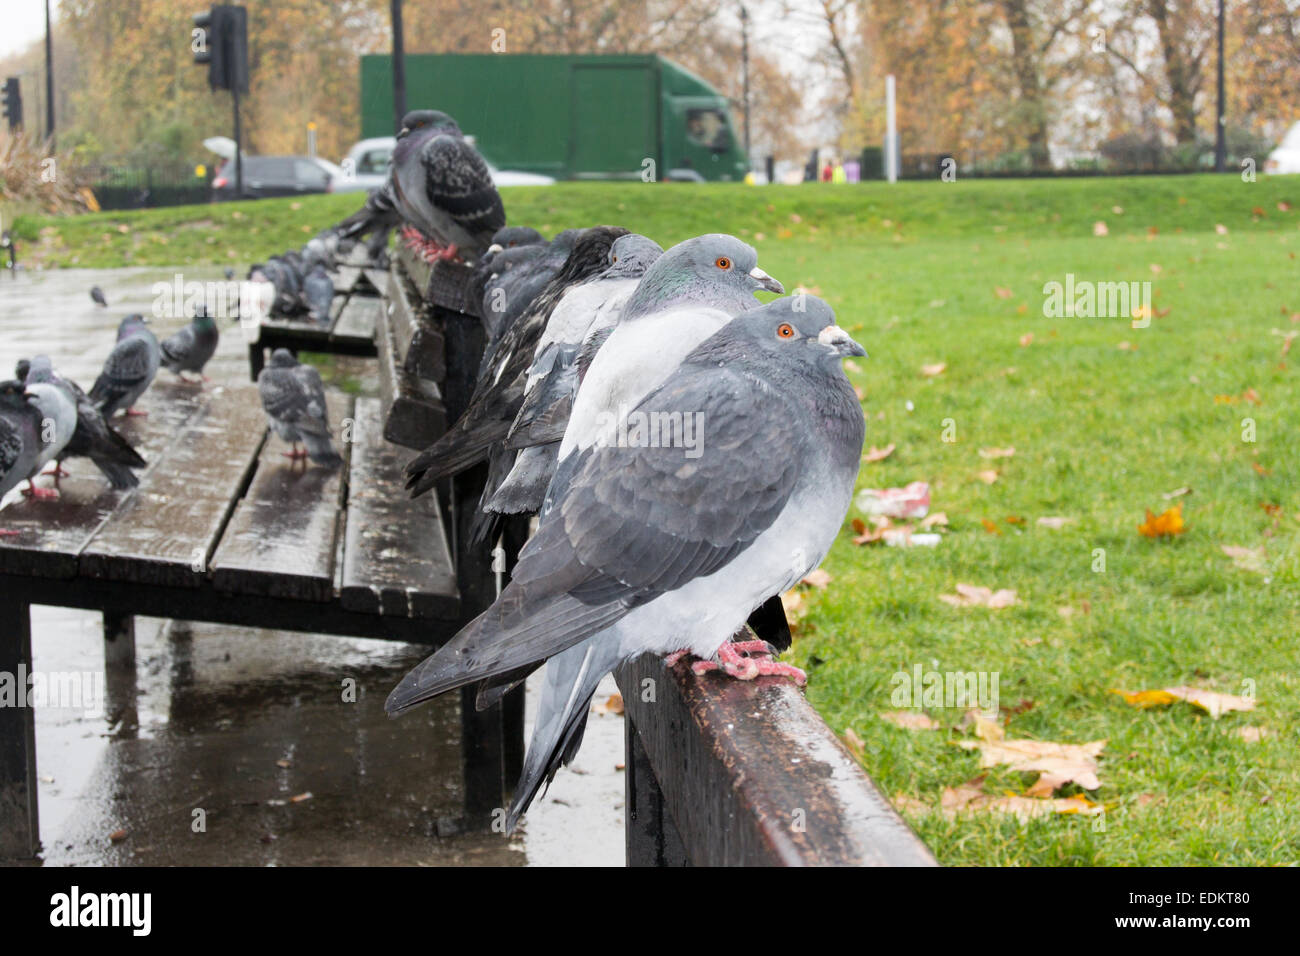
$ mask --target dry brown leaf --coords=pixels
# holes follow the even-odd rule
[[[949,520],[945,512],[934,512],[923,519],[920,523],[921,529],[927,529],[938,526],[948,526]]]
[[[1104,813],[1103,807],[1080,794],[1065,798],[1041,799],[1025,796],[1009,795],[994,799],[971,808],[975,809],[1012,814],[1022,820],[1026,820],[1049,814],[1075,814],[1092,816]]]
[[[1214,719],[1229,711],[1250,711],[1255,709],[1256,703],[1254,698],[1224,694],[1215,691],[1187,686],[1180,686],[1131,692],[1113,689],[1113,693],[1123,696],[1129,704],[1143,708],[1166,705],[1182,700],[1192,704],[1207,712]]]
[[[625,705],[621,694],[613,693],[604,702],[595,704],[593,708],[597,713],[605,714],[622,715],[625,711]]]
[[[289,799],[291,803],[300,803],[313,799],[313,794],[309,791],[295,795]]]
[[[1006,764],[1011,770],[1050,774],[1057,787],[1073,781],[1086,790],[1095,790],[1101,786],[1097,774],[1097,758],[1106,745],[1106,739],[1081,744],[1065,744],[1047,741],[1002,739],[998,740],[963,740],[956,742],[964,749],[975,749],[980,752],[982,769]]]
[[[880,461],[889,457],[894,451],[896,446],[893,442],[882,448],[878,448],[873,445],[868,452],[863,457],[863,461],[868,463]]]
[[[1093,225],[1093,235],[1099,237],[1107,236],[1109,232],[1107,225],[1104,221],[1096,221]]]
[[[942,792],[940,800],[940,808],[946,811],[955,811],[963,809],[970,805],[972,801],[988,796],[982,792],[982,786],[987,775],[980,775],[955,787],[947,787]]]
[[[996,741],[1004,738],[1005,734],[1003,727],[997,720],[988,717],[977,709],[973,708],[965,712],[962,722],[973,725],[975,736],[979,739],[989,741]]]
[[[1269,734],[1269,732],[1266,728],[1258,726],[1246,726],[1237,729],[1237,735],[1242,738],[1245,742],[1252,743],[1256,743]]]
[[[895,795],[891,802],[900,813],[906,813],[916,815],[928,813],[933,809],[922,800],[900,792]]]
[[[979,606],[994,609],[999,609],[1011,606],[1017,603],[1017,591],[1010,589],[1002,589],[995,591],[987,587],[958,583],[956,587],[957,595],[940,595],[940,600],[957,607]]]
[[[925,377],[934,377],[943,373],[946,369],[946,363],[941,362],[939,363],[921,365],[921,374]]]
[[[939,727],[939,723],[922,712],[912,711],[893,711],[879,713],[881,718],[895,725],[906,729],[923,730],[933,730]]]
[[[832,576],[824,568],[816,568],[803,577],[799,583],[820,589],[825,589],[832,580]]]
[[[1036,523],[1041,526],[1053,529],[1059,529],[1068,523],[1072,523],[1075,519],[1069,517],[1055,516],[1044,516],[1038,518]]]
[[[850,751],[856,756],[860,757],[864,751],[865,744],[851,727],[844,731],[843,738]]]
[[[1022,347],[1027,347],[1032,344],[1034,337],[1034,333],[1030,332],[1021,336],[1019,340],[1019,345]]]
[[[803,596],[799,591],[793,589],[782,593],[781,598],[784,611],[788,619],[796,619],[802,616],[805,611],[805,606]]]
[[[999,475],[997,471],[992,469],[977,471],[975,477],[979,480],[990,485],[994,483],[998,480]]]
[[[1167,500],[1171,500],[1175,498],[1192,494],[1193,492],[1192,487],[1184,486],[1163,494],[1162,497]]]
[[[997,297],[1004,300],[1011,298],[1013,293],[1009,288],[997,286],[994,290]]]
[[[1239,569],[1263,574],[1267,571],[1265,547],[1261,545],[1255,548],[1251,548],[1239,546],[1221,545],[1222,552],[1232,559],[1234,566]]]
[[[981,458],[989,459],[1008,458],[1014,456],[1016,452],[1015,447],[1011,446],[1006,448],[990,447],[980,449],[979,454]]]
[[[1002,533],[1000,528],[990,519],[984,518],[980,520],[985,531],[992,534],[999,535]]]

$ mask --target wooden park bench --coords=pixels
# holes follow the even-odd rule
[[[496,580],[490,555],[466,548],[456,526],[468,512],[458,504],[455,487],[414,500],[405,493],[401,470],[411,454],[383,437],[390,414],[382,400],[329,393],[330,417],[343,434],[337,444],[347,463],[334,471],[283,458],[284,444],[269,436],[255,386],[229,376],[202,389],[161,378],[139,403],[150,414],[121,425],[150,464],[136,490],[111,490],[86,462],[61,483],[61,501],[20,501],[3,510],[3,527],[23,533],[0,541],[0,672],[31,673],[31,604],[95,609],[103,614],[106,668],[134,667],[134,615],[434,644],[445,641],[495,598]],[[487,712],[474,710],[472,689],[462,700],[462,754],[467,819],[485,820],[501,806],[522,765],[523,691]],[[38,851],[37,788],[33,710],[0,707],[0,858],[29,857]],[[467,367],[478,358],[452,356],[442,366]],[[377,308],[377,330],[390,334],[383,308]],[[449,383],[452,405],[466,399]]]
[[[382,298],[387,288],[389,273],[365,265],[363,249],[354,250],[353,257],[337,267],[331,274],[335,289],[328,324],[321,325],[306,318],[268,318],[251,330],[258,337],[248,344],[250,379],[255,382],[271,351],[283,347],[296,353],[303,351],[330,354],[372,357],[376,355],[376,316],[384,304]]]

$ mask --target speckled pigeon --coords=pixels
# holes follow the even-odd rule
[[[280,348],[274,351],[268,364],[257,377],[258,392],[271,427],[282,440],[292,445],[292,451],[283,454],[294,459],[307,456],[315,463],[329,467],[337,467],[343,460],[332,444],[325,392],[319,372],[314,367],[300,364],[287,349]],[[305,445],[305,451],[298,451],[298,443]]]
[[[319,324],[328,326],[331,319],[331,307],[334,296],[334,285],[323,264],[318,261],[304,279],[302,299],[311,319]]]
[[[415,110],[406,115],[391,158],[388,179],[391,202],[401,219],[416,231],[410,237],[427,260],[462,258],[473,262],[490,246],[493,234],[505,224],[505,212],[485,160],[466,139],[453,118],[437,110]],[[339,231],[342,236],[358,235],[369,230],[367,221],[388,222],[391,215],[377,205],[370,219]]]
[[[557,234],[550,242],[543,245],[527,245],[505,250],[493,257],[491,271],[483,280],[478,296],[483,324],[487,335],[482,370],[489,362],[499,343],[518,318],[528,311],[550,282],[561,270],[584,230],[570,229]]]
[[[161,358],[159,343],[142,315],[132,314],[123,319],[119,326],[117,342],[106,361],[103,369],[88,395],[108,419],[118,410],[125,410],[128,415],[148,413],[135,411],[132,407],[153,381],[160,366]]]
[[[56,464],[73,457],[85,457],[90,459],[106,477],[114,488],[123,489],[137,486],[140,482],[133,470],[145,468],[147,463],[132,447],[126,439],[110,427],[102,413],[75,382],[62,377],[55,372],[48,356],[38,355],[29,362],[19,363],[19,374],[30,383],[48,383],[63,389],[76,405],[76,426],[71,438],[56,460]],[[56,476],[63,475],[61,468],[56,470]]]
[[[182,372],[191,372],[206,380],[202,373],[205,366],[215,353],[219,343],[219,331],[215,320],[204,307],[201,307],[190,323],[160,343],[161,364],[183,379]]]
[[[493,605],[405,677],[388,698],[387,710],[394,715],[450,689],[477,683],[479,705],[488,705],[549,659],[533,736],[506,825],[511,830],[538,791],[577,752],[596,685],[616,665],[644,653],[697,655],[696,671],[719,669],[742,680],[775,673],[803,681],[801,671],[770,659],[762,642],[728,643],[752,611],[769,597],[792,586],[823,559],[843,522],[858,471],[864,430],[862,410],[840,364],[844,356],[866,354],[834,321],[833,311],[818,298],[795,296],[746,312],[700,343],[668,377],[629,411],[620,441],[586,448],[565,461],[548,494],[536,534],[524,548],[510,582]]]

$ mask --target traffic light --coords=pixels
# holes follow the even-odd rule
[[[9,77],[5,82],[3,90],[3,113],[8,121],[9,128],[13,130],[21,127],[23,123],[22,110],[22,101],[18,77]]]
[[[213,89],[224,89],[242,93],[249,92],[248,44],[247,35],[247,12],[244,6],[215,4],[209,11],[192,16],[194,27],[191,34],[191,47],[195,63],[208,66],[209,85]]]

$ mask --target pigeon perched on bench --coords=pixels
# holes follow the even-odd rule
[[[330,312],[335,292],[333,282],[327,273],[323,263],[317,262],[304,279],[302,299],[311,319],[319,324],[328,326],[331,317]]]
[[[314,463],[331,468],[340,465],[343,460],[332,444],[325,390],[319,373],[314,367],[300,364],[287,349],[279,348],[273,352],[269,363],[259,374],[257,382],[259,395],[271,427],[282,440],[292,445],[292,451],[283,454],[292,459],[307,457]],[[299,452],[298,444],[304,444],[305,450]]]
[[[42,413],[33,404],[37,396],[28,392],[24,383],[13,380],[0,383],[0,499],[38,469],[37,462],[43,446],[40,435]],[[0,529],[0,535],[14,535],[20,532]]]
[[[108,419],[118,410],[125,410],[126,415],[147,414],[133,410],[133,405],[147,389],[156,375],[161,363],[160,346],[155,336],[147,327],[147,321],[141,314],[132,314],[122,320],[119,327],[116,345],[110,353],[88,396]]]
[[[437,110],[415,110],[405,115],[392,155],[386,185],[370,197],[362,211],[340,224],[339,235],[347,239],[391,226],[394,214],[409,227],[407,239],[428,261],[459,258],[474,262],[487,250],[496,231],[505,225],[505,211],[485,160],[468,141],[453,118]]]
[[[528,311],[552,279],[560,272],[584,230],[570,229],[557,234],[549,243],[524,245],[504,250],[492,257],[490,271],[481,281],[472,283],[470,287],[478,293],[476,298],[481,304],[481,317],[487,337],[480,373],[502,339],[518,318]]]
[[[506,822],[511,831],[542,785],[578,752],[596,684],[619,663],[646,653],[698,656],[695,671],[719,670],[742,680],[766,674],[805,679],[799,670],[771,659],[763,642],[728,643],[752,611],[818,566],[843,524],[859,466],[865,426],[860,405],[841,365],[843,357],[866,354],[834,321],[832,309],[819,299],[795,295],[742,313],[693,349],[676,369],[627,413],[621,440],[584,447],[565,459],[552,484],[534,536],[523,549],[509,583],[494,604],[406,676],[391,693],[385,707],[393,716],[448,690],[477,683],[479,706],[489,706],[546,661],[547,671],[528,754]],[[653,421],[669,428],[674,440],[653,442],[642,426]]]
[[[73,401],[76,411],[76,427],[70,440],[56,459],[56,479],[62,475],[61,462],[69,458],[82,457],[90,459],[109,481],[113,488],[122,489],[138,486],[139,479],[132,470],[145,468],[148,464],[134,449],[126,439],[110,427],[104,416],[77,383],[59,376],[54,370],[48,356],[38,355],[28,362],[19,362],[18,375],[28,383],[49,383],[64,390]]]
[[[25,391],[32,396],[31,403],[41,416],[39,437],[41,441],[41,447],[29,476],[29,487],[25,493],[33,497],[58,497],[57,490],[37,488],[32,481],[47,463],[60,457],[71,440],[77,427],[77,410],[74,398],[63,388],[48,382],[32,382],[29,375]]]
[[[182,372],[190,372],[198,375],[207,382],[202,370],[215,353],[219,343],[219,331],[215,320],[204,307],[201,307],[190,323],[160,343],[161,364],[179,377],[184,378]]]

